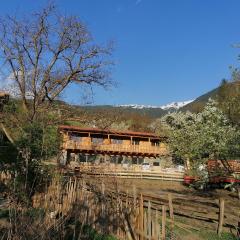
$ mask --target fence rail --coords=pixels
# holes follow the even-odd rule
[[[55,216],[61,216],[62,219],[71,213],[78,214],[78,219],[80,219],[82,225],[87,225],[101,233],[115,235],[118,239],[131,240],[145,240],[149,239],[158,240],[177,240],[179,239],[167,225],[167,206],[163,205],[158,208],[153,208],[152,202],[150,200],[146,202],[143,196],[136,193],[134,189],[132,195],[121,193],[116,189],[116,191],[112,191],[106,190],[106,186],[103,182],[100,186],[88,184],[87,185],[83,179],[71,178],[62,188],[62,184],[55,182],[49,187],[47,194],[35,196],[34,201],[34,205],[36,208],[45,204],[45,209],[49,209],[49,222],[55,221],[55,226],[60,220]]]
[[[34,202],[41,206],[44,202],[46,208],[52,211],[48,214],[55,213],[55,215],[67,216],[69,212],[78,212],[82,223],[87,225],[101,233],[116,235],[119,239],[140,240],[153,239],[157,240],[168,239],[174,240],[179,238],[174,232],[174,225],[180,224],[174,220],[177,215],[213,226],[209,229],[216,229],[220,236],[224,226],[234,228],[238,225],[240,204],[238,200],[219,199],[215,199],[198,196],[192,196],[183,194],[161,193],[159,195],[149,194],[138,194],[135,187],[129,192],[120,192],[118,188],[106,189],[104,182],[100,183],[102,180],[97,181],[98,183],[85,182],[84,178],[68,177],[69,181],[62,187],[54,182],[45,196]],[[199,230],[197,226],[191,226],[192,229]]]

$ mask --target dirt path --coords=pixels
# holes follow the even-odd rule
[[[217,189],[201,190],[197,190],[183,185],[182,183],[178,182],[164,181],[158,180],[136,179],[118,179],[117,181],[121,190],[125,191],[127,190],[132,191],[133,187],[134,186],[135,186],[139,193],[146,194],[150,194],[159,195],[169,193],[171,193],[175,195],[183,195],[191,197],[195,196],[198,197],[204,197],[212,199],[218,199],[222,197],[228,200],[234,200],[234,201],[238,200],[238,196],[237,193],[232,192],[225,189]],[[111,182],[111,180],[108,181]]]

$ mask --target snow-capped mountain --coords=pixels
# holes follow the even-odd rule
[[[174,102],[164,105],[160,106],[146,105],[132,104],[118,105],[118,107],[127,107],[136,109],[153,108],[160,108],[164,110],[175,109],[177,110],[182,107],[190,103],[195,100],[189,100],[187,101],[178,102]]]
[[[178,102],[174,102],[164,105],[159,108],[162,108],[163,110],[174,109],[178,109],[194,101],[195,100],[187,100],[189,101]]]
[[[137,109],[152,108],[162,108],[159,106],[146,105],[132,104],[126,104],[122,105],[116,105],[119,107],[124,107]]]

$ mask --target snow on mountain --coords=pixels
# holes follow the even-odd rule
[[[187,100],[189,101],[178,102],[174,102],[161,106],[161,107],[163,110],[167,110],[172,108],[174,109],[178,109],[194,101],[195,100]]]
[[[118,107],[127,107],[136,109],[151,108],[160,108],[160,106],[145,105],[133,104],[127,104],[123,105],[118,105]]]
[[[174,102],[164,105],[160,106],[146,105],[132,104],[118,105],[118,107],[128,107],[136,109],[153,108],[160,108],[164,110],[175,109],[177,110],[178,109],[190,103],[195,100],[189,100],[187,101],[178,102]]]

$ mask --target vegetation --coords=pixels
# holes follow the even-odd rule
[[[223,159],[236,157],[240,157],[239,141],[240,133],[235,125],[234,127],[227,117],[218,107],[217,101],[209,100],[203,111],[197,114],[188,112],[184,113],[175,113],[166,115],[162,120],[168,131],[170,139],[170,143],[173,153],[179,158],[183,159],[188,169],[198,169],[202,164],[206,163],[206,160],[210,158],[215,159]]]
[[[4,65],[2,71],[8,84],[6,88],[14,98],[6,105],[1,114],[1,121],[7,134],[13,139],[13,143],[7,142],[1,153],[1,170],[6,172],[12,176],[13,194],[19,200],[29,204],[32,196],[36,190],[41,188],[42,184],[47,184],[49,173],[48,168],[42,164],[42,160],[56,158],[58,153],[59,143],[57,128],[59,124],[64,122],[73,113],[64,104],[56,101],[64,90],[74,83],[83,86],[99,85],[105,88],[111,86],[110,69],[112,62],[110,58],[112,50],[111,45],[101,46],[94,42],[87,28],[77,16],[65,16],[58,12],[52,3],[45,8],[25,18],[7,16],[1,19],[0,30],[0,55]]]
[[[235,70],[233,73],[233,78],[229,81],[223,80],[219,88],[218,92],[217,99],[219,103],[219,106],[226,115],[231,122],[232,124],[240,126],[240,108],[239,104],[240,98],[240,74],[239,70]]]

